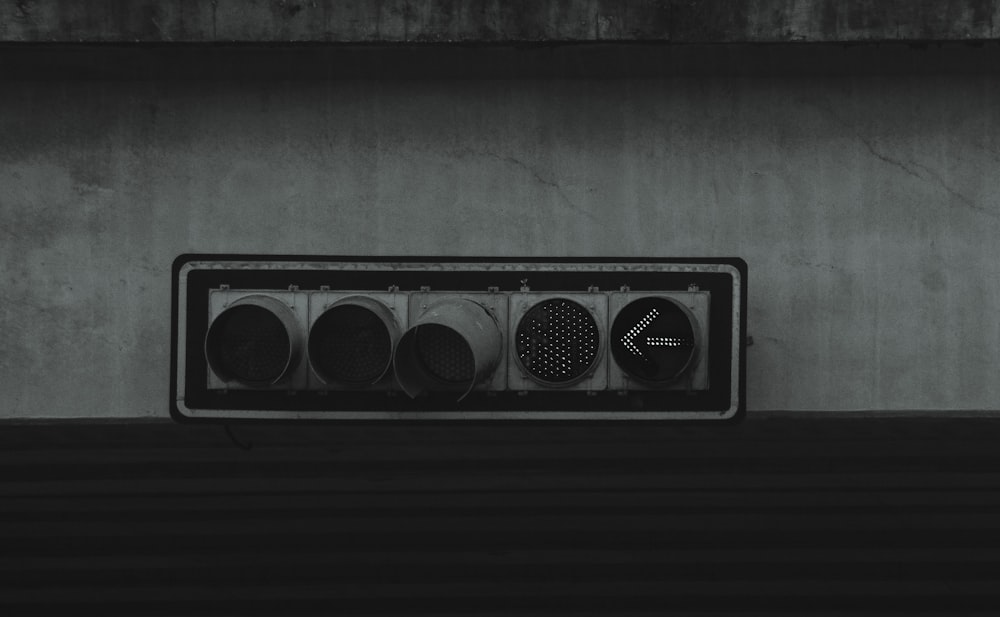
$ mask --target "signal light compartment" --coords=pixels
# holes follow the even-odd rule
[[[309,294],[309,322],[307,351],[310,389],[323,392],[352,390],[387,390],[398,389],[392,379],[392,355],[399,338],[407,327],[408,299],[406,294],[395,291],[332,291],[326,288]],[[336,351],[349,356],[329,358],[329,347],[342,343]],[[356,349],[366,343],[376,349]]]
[[[208,367],[206,388],[225,391],[232,389],[294,391],[306,388],[308,383],[304,350],[308,297],[306,293],[290,290],[231,290],[224,286],[209,291],[208,306],[209,327],[205,339],[205,354]],[[218,347],[212,339],[242,337],[241,345],[231,353],[224,355],[213,353],[213,348]],[[259,366],[265,362],[258,358],[254,367],[247,356],[255,352],[259,355],[278,355],[279,371]],[[239,330],[254,329],[258,335],[254,341],[234,331],[234,317],[240,319]],[[260,332],[269,326],[272,332],[262,337]],[[244,316],[233,315],[244,311]],[[241,365],[243,370],[231,365]]]
[[[445,386],[438,392],[454,392],[456,401],[465,398],[474,392],[498,392],[506,389],[507,360],[503,350],[506,344],[503,326],[508,320],[508,303],[506,294],[490,291],[466,293],[458,293],[446,290],[433,291],[427,287],[409,295],[409,312],[411,329],[442,324],[446,320],[447,314],[435,319],[431,316],[438,310],[444,312],[451,311],[454,336],[464,339],[473,360],[473,384],[463,380],[453,386]],[[394,357],[397,379],[401,379],[402,355],[399,348]],[[478,331],[482,336],[477,337],[462,330]],[[467,316],[462,314],[464,308],[473,313]],[[434,323],[425,323],[429,318]],[[419,352],[419,346],[414,350]]]
[[[607,389],[608,385],[606,359],[606,328],[608,309],[607,294],[592,292],[580,294],[566,293],[543,293],[522,291],[510,294],[511,316],[509,323],[509,354],[511,361],[508,382],[510,388],[518,391],[557,390],[580,390],[594,392]],[[574,363],[587,365],[573,367]],[[542,315],[532,316],[542,311]]]
[[[659,294],[627,291],[610,294],[611,345],[609,387],[618,390],[653,390],[658,389],[700,391],[709,390],[710,347],[709,343],[711,294],[707,291],[689,290],[688,291]],[[691,352],[677,372],[662,367],[672,359],[662,357],[674,351],[685,352]],[[652,374],[643,374],[630,364],[634,362],[644,365],[659,364]],[[668,318],[667,311],[656,309],[664,304],[673,310],[674,324],[659,325]],[[638,318],[628,314],[630,308],[638,308]],[[653,361],[645,360],[644,355],[653,356]],[[637,306],[646,303],[646,307]]]
[[[340,257],[188,254],[174,260],[172,285],[171,414],[176,421],[299,420],[373,421],[588,421],[731,421],[740,419],[745,411],[746,264],[738,258],[684,259],[571,259]],[[497,362],[479,362],[472,388],[401,388],[395,365],[400,340],[418,323],[429,305],[447,298],[473,300],[496,320],[501,346]],[[224,380],[212,364],[207,334],[228,306],[265,297],[291,306],[300,359],[281,380],[262,384]],[[349,355],[335,359],[351,378],[343,382],[323,376],[309,350],[310,334],[325,311],[351,302],[385,308],[375,312],[390,323],[392,365],[373,383],[355,383]],[[599,349],[593,366],[582,376],[559,377],[551,368],[529,375],[516,353],[518,324],[541,302],[561,299],[570,303],[532,316],[553,324],[550,332],[541,327],[535,350],[548,349],[555,362],[565,362],[572,353],[545,346],[585,321],[571,305],[583,306],[597,323]],[[614,339],[614,322],[633,301],[666,299],[682,306],[692,325],[691,336],[647,310]],[[652,360],[662,359],[662,370],[636,369],[639,379],[616,359],[613,347],[627,344]],[[477,345],[475,327],[455,328],[471,346]],[[678,363],[688,343],[696,350],[689,367]],[[346,339],[357,346],[367,338],[357,333]]]

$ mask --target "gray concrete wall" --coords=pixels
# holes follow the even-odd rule
[[[993,0],[713,0],[390,0],[345,2],[340,0],[6,0],[0,4],[0,41],[135,42],[299,41],[352,43],[373,42],[650,41],[692,42],[885,41],[994,39],[1000,36],[1000,2]]]
[[[0,92],[0,415],[7,417],[167,416],[170,262],[181,252],[498,255],[503,256],[741,256],[750,267],[748,393],[750,410],[995,410],[1000,399],[1000,264],[996,247],[1000,221],[1000,81],[996,48],[947,47],[925,50],[815,47],[806,55],[785,49],[503,49],[432,52],[400,48],[368,51],[369,79],[338,77],[358,61],[355,52],[315,51],[310,75],[284,70],[303,50],[272,51],[265,57],[202,51],[202,65],[163,50],[155,63],[127,50],[28,51],[1,55],[8,77]],[[547,76],[518,75],[522,64]]]

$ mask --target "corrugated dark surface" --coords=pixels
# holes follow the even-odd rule
[[[222,427],[152,423],[5,425],[0,432],[0,614],[233,614],[651,614],[995,614],[1000,604],[1000,419],[836,418],[786,415],[750,418],[738,426],[464,426],[233,426],[231,439]]]

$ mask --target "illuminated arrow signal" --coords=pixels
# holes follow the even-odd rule
[[[691,344],[690,340],[677,337],[646,337],[646,343],[651,346],[679,347]]]
[[[635,339],[642,332],[659,316],[659,312],[656,308],[652,308],[648,313],[623,336],[622,342],[627,350],[634,355],[640,357],[644,355],[635,343]],[[660,338],[658,337],[648,337],[647,343],[650,338]]]

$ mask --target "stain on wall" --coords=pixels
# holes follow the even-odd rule
[[[6,82],[0,93],[0,413],[6,417],[167,416],[170,262],[182,252],[543,256],[740,256],[750,267],[748,386],[749,409],[834,410],[993,409],[1000,395],[999,261],[995,249],[1000,216],[1000,76],[994,71],[857,73],[838,69],[842,49],[827,49],[815,74],[750,67],[720,75],[707,55],[702,69],[610,79],[584,73],[546,79],[509,77],[282,78],[280,71],[237,79],[154,78],[62,77],[58,70]],[[994,51],[945,48],[912,53],[915,63]],[[565,51],[606,67],[621,60],[611,49]],[[548,50],[508,50],[510,62],[556,62]],[[475,54],[457,51],[451,61],[475,69]],[[385,49],[385,65],[415,51]]]

